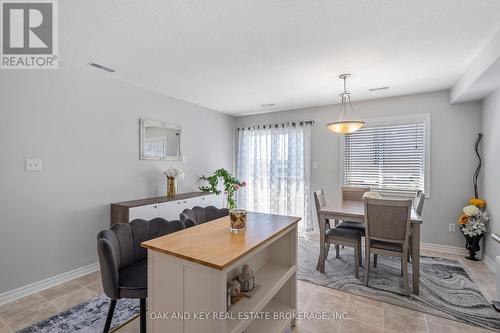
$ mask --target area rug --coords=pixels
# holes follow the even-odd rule
[[[341,259],[335,259],[335,251],[333,245],[325,264],[325,274],[316,271],[319,249],[318,242],[299,237],[299,256],[298,279],[318,285],[359,295],[418,311],[489,329],[500,330],[500,317],[483,295],[458,261],[442,258],[421,256],[420,295],[405,296],[401,272],[400,260],[396,258],[379,256],[377,268],[371,266],[370,271],[369,288],[363,285],[365,269],[360,267],[360,281],[354,277],[354,257],[353,250],[347,247],[341,250]],[[411,285],[411,267],[410,269],[410,287]]]
[[[16,333],[66,333],[70,332],[89,333],[98,333],[102,332],[107,315],[110,299],[104,295],[100,295],[95,298],[83,303],[77,305],[71,308],[19,331]],[[123,324],[139,313],[139,300],[119,299],[114,312],[111,328],[115,328]]]

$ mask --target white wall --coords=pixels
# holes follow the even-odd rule
[[[484,135],[482,144],[483,156],[483,186],[479,190],[481,197],[487,200],[487,208],[490,218],[488,229],[494,233],[500,233],[500,222],[496,221],[500,218],[500,123],[500,90],[498,90],[483,101],[482,117],[483,135]],[[485,246],[486,244],[485,254],[494,261],[496,256],[500,256],[500,244],[490,239],[489,235],[485,239]]]
[[[165,194],[165,183],[159,171],[173,165],[180,167],[186,172],[186,179],[180,182],[180,192],[194,191],[199,185],[199,177],[221,167],[233,170],[233,133],[234,118],[188,103],[146,90],[115,79],[110,75],[86,67],[76,68],[61,63],[58,71],[1,71],[0,78],[0,293],[93,263],[97,261],[95,237],[98,231],[109,226],[109,203]],[[139,160],[139,116],[178,124],[182,126],[182,151],[186,158],[185,162],[159,162]],[[42,158],[43,172],[24,172],[25,158]]]
[[[422,241],[432,243],[460,247],[464,247],[464,238],[460,232],[448,233],[448,225],[456,222],[463,206],[473,194],[471,179],[476,163],[473,147],[476,137],[481,128],[480,103],[469,103],[450,105],[447,91],[360,102],[353,105],[362,118],[427,113],[431,113],[431,198],[425,201],[423,217],[425,221],[422,230]],[[338,199],[340,190],[341,176],[339,159],[340,153],[339,136],[326,129],[325,124],[335,120],[338,115],[338,106],[320,107],[255,115],[236,118],[236,125],[267,124],[291,120],[315,120],[312,131],[311,144],[312,145],[311,160],[317,162],[317,169],[312,169],[312,189],[324,188],[328,199]]]

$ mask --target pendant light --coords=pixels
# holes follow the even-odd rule
[[[351,102],[350,92],[347,92],[346,80],[352,75],[348,74],[342,74],[338,77],[344,81],[344,91],[339,95],[341,98],[341,105],[340,114],[338,120],[334,122],[330,123],[326,125],[328,129],[336,133],[343,134],[351,133],[356,131],[363,127],[365,123],[359,118],[355,112]]]

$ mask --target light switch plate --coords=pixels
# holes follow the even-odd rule
[[[26,159],[25,162],[25,170],[28,171],[41,171],[42,169],[42,160],[40,159]]]

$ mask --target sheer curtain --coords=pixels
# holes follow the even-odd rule
[[[238,191],[238,206],[247,210],[261,212],[302,217],[302,225],[307,231],[312,229],[310,194],[310,125],[303,123],[292,124],[294,123],[251,128],[240,128],[238,132],[238,150],[237,173],[238,180],[246,181],[247,186]]]

